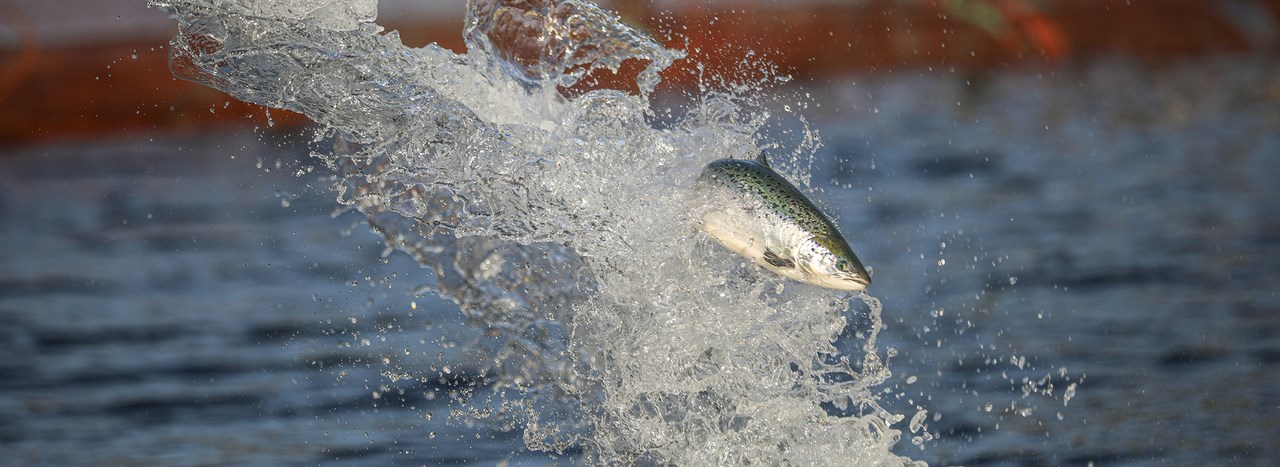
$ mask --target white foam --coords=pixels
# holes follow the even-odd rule
[[[652,89],[657,70],[679,57],[590,4],[558,1],[539,26],[577,31],[576,39],[536,52],[537,62],[515,60],[520,54],[493,44],[504,34],[528,34],[529,23],[505,32],[489,9],[511,7],[478,1],[468,16],[469,53],[461,56],[435,46],[411,49],[371,26],[367,3],[355,9],[327,9],[328,2],[280,2],[279,15],[256,16],[223,2],[190,0],[165,3],[179,14],[180,28],[173,50],[178,75],[220,88],[244,100],[298,111],[322,124],[338,143],[333,153],[317,154],[339,174],[339,201],[364,212],[392,247],[409,253],[438,274],[438,290],[457,301],[469,318],[505,336],[505,344],[493,352],[491,373],[525,396],[502,406],[523,425],[529,447],[556,451],[579,445],[594,460],[606,463],[652,461],[686,464],[900,464],[910,462],[889,452],[900,433],[889,426],[903,419],[880,408],[872,388],[889,377],[875,347],[880,308],[875,299],[789,283],[710,244],[692,229],[684,198],[698,171],[710,160],[752,153],[761,121],[727,95],[700,95],[692,113],[664,130],[651,126],[647,96],[599,90],[568,100],[555,90],[578,79],[583,67],[616,67],[623,59],[640,58],[654,63],[640,89]],[[852,308],[865,307],[858,354],[843,355],[832,343],[844,333]],[[853,296],[866,304],[851,307]]]

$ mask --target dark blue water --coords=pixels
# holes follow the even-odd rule
[[[351,216],[331,217],[333,195],[309,170],[306,146],[283,135],[223,134],[204,137],[116,140],[6,150],[0,193],[4,244],[0,261],[0,315],[5,320],[0,345],[6,356],[0,368],[0,452],[15,465],[164,464],[168,465],[357,463],[441,464],[459,460],[525,459],[519,434],[486,427],[448,426],[450,392],[478,383],[461,368],[449,378],[396,384],[383,375],[385,359],[425,369],[467,363],[466,350],[453,345],[476,337],[455,309],[431,297],[414,297],[410,292],[424,272],[402,256],[380,261],[381,241],[362,226],[348,237],[341,231],[361,219]]]
[[[861,84],[835,83],[824,128],[829,139],[826,172],[837,182],[851,184],[860,196],[827,198],[845,226],[874,248],[863,259],[876,267],[876,294],[885,301],[888,341],[900,351],[893,364],[903,407],[922,407],[941,417],[927,427],[939,437],[918,456],[940,463],[1031,465],[1097,464],[1272,465],[1280,454],[1280,298],[1275,287],[1280,269],[1280,204],[1275,202],[1274,177],[1280,170],[1280,84],[1275,60],[1218,57],[1152,69],[1116,62],[1052,71],[942,77],[909,73],[864,78]]]
[[[815,198],[835,215],[863,260],[876,271],[872,293],[885,303],[881,345],[894,348],[882,401],[904,417],[898,453],[935,463],[972,465],[1189,464],[1275,465],[1280,459],[1280,265],[1280,209],[1273,186],[1280,165],[1280,65],[1272,58],[1206,59],[1157,69],[1111,61],[1067,69],[974,75],[905,72],[835,79],[806,87],[821,105],[808,114],[825,139],[815,166]],[[400,253],[382,259],[383,245],[356,214],[330,215],[336,206],[323,168],[310,165],[306,138],[270,133],[121,139],[4,149],[0,177],[0,347],[9,357],[0,362],[0,455],[17,464],[400,464],[573,462],[523,450],[519,431],[454,413],[458,398],[483,398],[491,383],[471,370],[482,353],[469,346],[482,338],[450,302],[411,293],[431,275]],[[919,412],[925,427],[912,434],[908,421]],[[406,367],[421,373],[403,380]]]

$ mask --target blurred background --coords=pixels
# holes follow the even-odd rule
[[[1272,180],[1280,171],[1280,0],[795,0],[601,1],[688,58],[665,73],[661,92],[677,96],[715,79],[746,80],[763,69],[742,64],[768,61],[795,80],[778,89],[820,104],[805,114],[824,137],[812,185],[874,269],[889,328],[881,336],[897,352],[886,401],[897,414],[927,410],[927,427],[906,435],[897,452],[934,463],[971,465],[1186,464],[1275,465],[1280,462],[1280,267],[1280,213]],[[166,61],[174,21],[141,0],[0,0],[0,319],[0,455],[18,464],[425,463],[565,463],[574,459],[524,452],[518,432],[444,423],[451,388],[480,384],[463,373],[406,391],[379,361],[402,348],[432,347],[430,368],[471,359],[456,343],[476,337],[449,301],[412,294],[425,272],[402,254],[381,258],[383,246],[354,213],[337,213],[305,117],[242,103],[212,89],[172,78]],[[464,1],[382,0],[378,22],[415,47],[433,42],[460,52]]]
[[[1148,1],[1102,0],[928,0],[798,1],[739,0],[685,1],[601,1],[629,22],[662,39],[667,46],[688,50],[690,58],[663,75],[669,86],[689,86],[696,79],[695,64],[702,64],[711,74],[741,72],[740,62],[749,54],[779,65],[779,71],[804,79],[838,79],[842,74],[919,70],[993,71],[1011,68],[1080,66],[1105,57],[1121,56],[1145,63],[1162,63],[1198,56],[1275,50],[1278,41],[1276,0],[1176,0]],[[4,52],[0,97],[6,102],[0,115],[0,143],[15,144],[160,130],[170,134],[263,124],[264,113],[208,88],[172,78],[167,70],[167,45],[175,26],[160,9],[147,8],[142,0],[71,0],[53,3],[34,0],[6,0],[0,4],[0,44]],[[465,1],[380,1],[379,24],[399,32],[407,45],[420,46],[432,42],[461,53],[465,48],[460,37]],[[301,126],[303,119],[280,111],[276,123]]]

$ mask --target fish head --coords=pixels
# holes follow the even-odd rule
[[[833,248],[820,244],[825,242],[821,242],[809,251],[799,263],[805,270],[804,282],[823,287],[839,290],[858,291],[865,290],[871,283],[870,274],[852,251],[842,242],[833,242]]]

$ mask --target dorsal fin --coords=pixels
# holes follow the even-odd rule
[[[767,168],[771,168],[769,163],[764,153],[760,151],[756,158],[756,162],[757,162]]]

